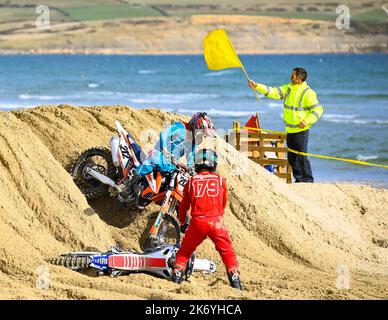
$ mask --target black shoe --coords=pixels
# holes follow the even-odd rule
[[[142,210],[149,204],[152,202],[151,200],[143,198],[140,195],[142,191],[143,190],[139,190],[139,192],[135,194],[135,200],[137,209],[141,211]]]
[[[173,282],[179,284],[183,281],[183,275],[181,270],[175,269],[174,271],[173,269],[171,280]]]
[[[228,273],[228,277],[230,284],[233,288],[235,288],[239,290],[243,290],[239,275],[238,271],[235,271]]]

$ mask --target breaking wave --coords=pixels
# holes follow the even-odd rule
[[[365,155],[365,156],[361,154],[357,155],[356,159],[360,161],[365,161],[374,159],[378,159],[379,157],[376,155]]]
[[[224,75],[233,74],[237,72],[234,70],[223,70],[221,71],[214,71],[205,73],[204,76],[209,77],[209,76],[212,77],[222,76]]]
[[[352,115],[335,114],[325,114],[324,113],[323,118],[332,119],[353,119],[359,117],[359,115],[358,114]]]
[[[20,94],[19,97],[19,99],[24,100],[42,100],[46,101],[55,100],[61,100],[67,98],[64,96],[58,96],[40,95],[34,95],[24,94]]]
[[[231,110],[222,110],[210,109],[208,110],[202,110],[202,111],[207,113],[208,115],[216,117],[224,117],[228,118],[232,117],[244,117],[254,115],[255,113],[254,111],[250,110],[233,111]],[[178,109],[174,112],[180,113],[187,114],[192,114],[194,110],[190,109]],[[266,113],[265,111],[261,111],[260,114],[262,114]]]
[[[388,124],[388,120],[374,119],[363,119],[359,117],[361,116],[357,114],[353,115],[332,114],[324,114],[322,118],[324,122],[339,123],[362,124]]]
[[[161,104],[176,104],[195,101],[205,101],[208,99],[213,99],[219,97],[219,95],[215,94],[185,93],[172,93],[174,94],[166,93],[155,94],[145,93],[132,93],[108,91],[88,91],[67,95],[38,95],[20,94],[18,99],[25,101],[29,100],[32,101],[43,101],[47,102],[54,101],[59,101],[75,103],[79,103],[84,101],[88,104],[101,101],[105,103],[107,99],[117,101],[121,101],[122,103],[147,104],[152,104],[156,103]]]
[[[140,70],[136,73],[141,74],[155,74],[157,73],[156,70]]]
[[[283,104],[282,103],[270,102],[268,104],[269,109],[270,108],[279,108],[283,107]]]
[[[160,103],[177,104],[185,102],[191,102],[194,100],[205,101],[209,98],[215,99],[219,96],[215,94],[207,94],[191,93],[171,94],[163,93],[161,94],[128,94],[126,98],[133,103],[145,104]]]
[[[357,119],[325,119],[324,117],[323,121],[335,123],[341,123],[360,124],[376,124],[380,125],[384,124],[388,124],[388,120],[383,120],[373,119],[369,120]]]

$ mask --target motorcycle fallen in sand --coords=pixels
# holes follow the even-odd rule
[[[161,206],[159,212],[155,213],[150,216],[152,223],[149,237],[142,248],[150,247],[155,248],[165,244],[174,245],[180,243],[180,227],[173,215],[176,211],[182,199],[184,187],[193,173],[184,166],[176,165],[176,169],[170,173],[152,172],[146,175],[134,185],[131,179],[135,169],[141,165],[142,159],[145,159],[145,154],[133,138],[122,126],[119,122],[115,121],[116,126],[119,136],[114,135],[110,141],[110,150],[103,147],[95,147],[82,152],[73,163],[70,172],[75,183],[88,200],[94,200],[99,198],[108,191],[110,195],[116,198],[131,210],[143,209],[152,202]]]
[[[150,250],[143,253],[138,253],[130,251],[122,251],[115,247],[110,247],[108,251],[104,253],[98,252],[73,252],[53,258],[46,259],[47,262],[56,265],[60,265],[80,272],[84,272],[88,269],[96,269],[98,275],[109,275],[113,277],[141,272],[150,274],[158,277],[170,279],[172,275],[172,271],[175,261],[176,253],[179,247],[175,246],[166,245],[156,249]],[[194,253],[188,261],[186,272],[186,280],[194,272],[201,272],[205,274],[210,274],[216,272],[216,266],[213,261],[206,259],[197,259]]]

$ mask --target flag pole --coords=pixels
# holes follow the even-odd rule
[[[258,103],[262,103],[261,99],[260,98],[257,93],[257,91],[253,88],[251,88],[256,97],[256,99],[260,102]],[[251,80],[250,79],[243,65],[241,64],[242,68],[242,70],[244,73],[247,80]],[[241,63],[241,61],[239,62]]]
[[[244,66],[243,65],[232,44],[225,30],[224,30],[227,39],[231,48],[239,62],[241,66],[241,68],[245,76],[248,81],[251,80],[246,71]],[[259,102],[260,103],[262,103],[261,100],[256,91],[254,88],[251,88],[256,98]]]

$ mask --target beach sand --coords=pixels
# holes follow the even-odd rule
[[[136,274],[114,278],[84,275],[59,266],[48,265],[43,260],[60,254],[89,247],[106,250],[108,245],[117,244],[126,249],[140,250],[139,239],[144,233],[148,215],[158,209],[153,204],[140,214],[132,213],[108,196],[89,204],[74,183],[67,170],[77,153],[94,146],[108,146],[109,139],[115,133],[114,120],[118,120],[144,146],[153,144],[141,134],[145,129],[159,132],[166,123],[184,118],[180,115],[163,112],[157,109],[138,110],[124,106],[94,107],[48,106],[19,111],[0,112],[0,299],[248,299],[388,299],[388,190],[359,185],[331,184],[306,184],[288,185],[258,165],[250,161],[221,139],[217,139],[215,146],[222,161],[218,172],[227,179],[229,200],[225,220],[231,235],[241,268],[241,277],[246,290],[242,292],[230,289],[222,263],[211,242],[207,239],[197,252],[197,256],[214,260],[219,267],[214,275],[195,274],[180,286],[145,274]],[[36,284],[41,266],[47,267],[50,273],[50,289],[37,289]],[[342,273],[349,271],[349,289],[340,286]],[[242,164],[242,174],[236,175],[236,166]]]

